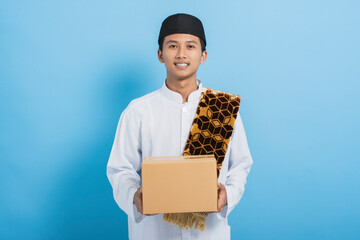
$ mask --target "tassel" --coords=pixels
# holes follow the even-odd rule
[[[195,229],[200,229],[198,230],[203,231],[205,230],[206,218],[208,215],[207,213],[167,213],[163,215],[163,220],[166,222],[172,223],[182,229],[190,229],[194,226]]]

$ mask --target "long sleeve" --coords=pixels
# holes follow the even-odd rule
[[[227,217],[239,202],[245,190],[246,179],[250,171],[253,162],[248,145],[244,128],[241,118],[239,112],[236,120],[229,150],[230,150],[228,170],[225,181],[225,186],[227,194],[227,204],[223,210],[224,211],[219,212],[218,217],[223,218]]]
[[[119,207],[135,222],[142,221],[143,215],[139,214],[133,202],[133,198],[135,193],[140,186],[140,177],[138,173],[141,167],[142,154],[141,151],[141,144],[140,123],[136,122],[137,118],[132,117],[128,107],[122,114],[119,121],[113,145],[107,167],[107,176],[112,186],[114,198]]]

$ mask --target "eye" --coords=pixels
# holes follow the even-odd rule
[[[178,47],[174,44],[172,44],[168,46],[170,47],[168,48],[174,48]]]
[[[188,45],[188,48],[195,48],[195,46],[193,45]]]

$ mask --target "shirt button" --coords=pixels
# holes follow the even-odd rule
[[[187,108],[186,107],[182,107],[182,112],[187,112]]]

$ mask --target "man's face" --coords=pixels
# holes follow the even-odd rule
[[[160,62],[165,64],[167,71],[167,76],[177,80],[183,80],[188,79],[195,75],[198,69],[199,65],[204,63],[206,59],[207,55],[206,50],[202,52],[201,47],[200,39],[196,36],[189,34],[175,34],[169,35],[164,38],[163,45],[163,50],[158,50],[158,57]]]

